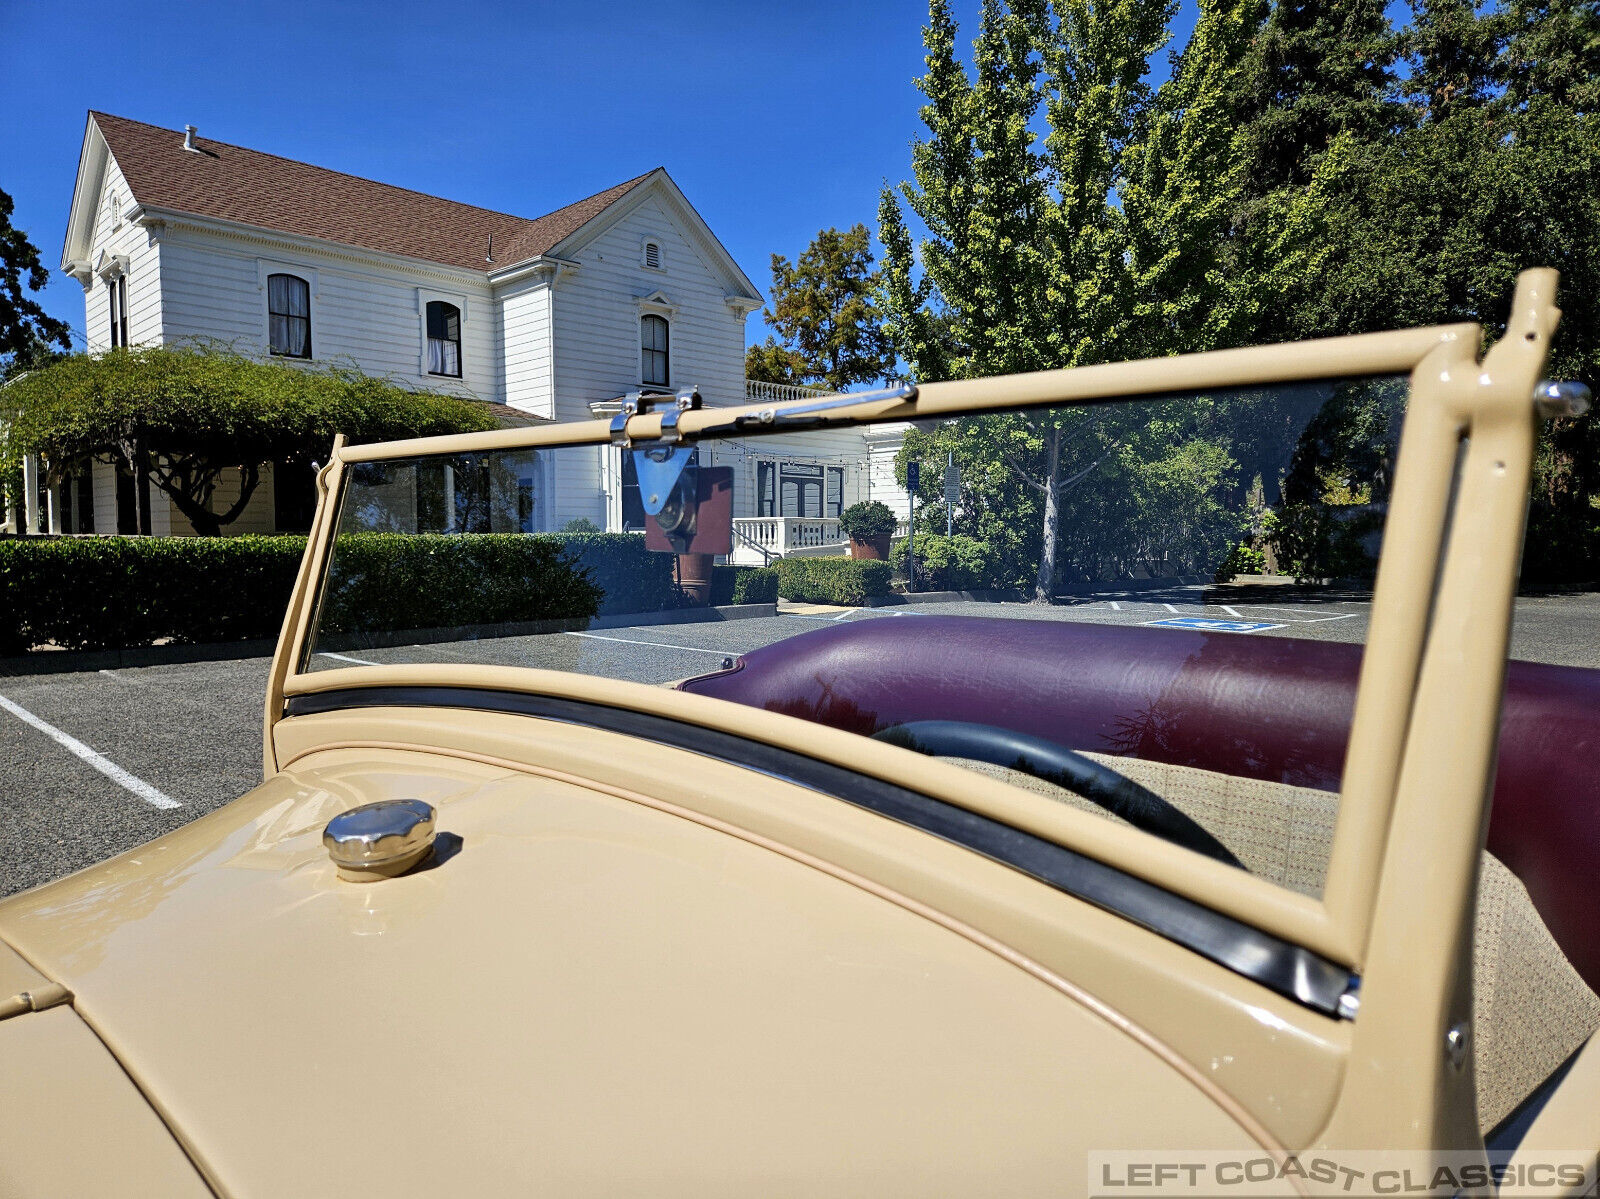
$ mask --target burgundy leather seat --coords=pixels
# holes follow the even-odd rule
[[[960,718],[1036,734],[1071,748],[1118,754],[1309,787],[1338,790],[1362,650],[1356,645],[1180,630],[993,618],[921,616],[911,619],[858,621],[812,631],[747,654],[730,670],[686,680],[681,688],[866,734],[911,720]],[[1512,661],[1509,667],[1488,848],[1521,878],[1559,945],[1592,988],[1600,991],[1600,890],[1594,887],[1600,853],[1600,671]]]

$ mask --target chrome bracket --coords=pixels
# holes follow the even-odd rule
[[[621,410],[612,417],[609,428],[610,443],[627,448],[632,446],[633,440],[627,433],[627,423],[633,416],[649,414],[657,405],[671,400],[673,406],[662,413],[662,428],[660,440],[670,443],[680,441],[681,435],[676,427],[681,412],[700,409],[703,398],[696,387],[679,389],[672,397],[657,393],[633,392],[624,399]]]

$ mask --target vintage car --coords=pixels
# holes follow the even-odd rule
[[[269,679],[261,786],[155,843],[0,904],[0,1195],[1022,1195],[1226,1193],[1238,1179],[1200,1166],[1267,1162],[1261,1194],[1384,1193],[1374,1155],[1421,1163],[1407,1194],[1479,1190],[1463,1160],[1557,1195],[1592,1187],[1600,1134],[1600,769],[1600,672],[1506,660],[1538,423],[1581,410],[1581,389],[1539,382],[1557,320],[1553,271],[1522,277],[1504,336],[1485,353],[1477,325],[1455,325],[739,408],[638,397],[609,420],[336,449]],[[720,623],[710,608],[643,615],[641,572],[728,547],[726,523],[773,453],[819,462],[870,424],[943,446],[1000,445],[962,512],[1002,530],[1043,514],[1081,564],[1160,556],[1198,573],[1247,499],[1319,544],[1382,548],[1363,633],[1311,638],[1300,624],[1235,633],[1228,622],[1125,619],[1124,605],[796,608]],[[535,494],[604,469],[636,486],[651,545],[618,570],[534,529]]]

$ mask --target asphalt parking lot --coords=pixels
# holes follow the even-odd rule
[[[269,660],[255,659],[0,677],[0,894],[8,894],[62,876],[145,842],[237,797],[260,781],[262,707]],[[524,663],[658,683],[718,668],[723,660],[827,623],[952,615],[1144,625],[1168,623],[1245,635],[1306,637],[1352,642],[1364,640],[1368,617],[1367,597],[1359,593],[1307,592],[1291,587],[1193,588],[1087,595],[1043,609],[1027,605],[960,602],[859,610],[788,606],[776,618],[619,628],[502,641],[358,651],[319,659],[327,667],[388,660],[506,662],[508,648]],[[1524,596],[1517,604],[1512,653],[1520,659],[1600,668],[1600,593]]]

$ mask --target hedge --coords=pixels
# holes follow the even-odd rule
[[[773,603],[779,598],[779,570],[775,567],[742,567],[733,569],[738,571],[729,602],[736,604]]]
[[[916,559],[916,582],[918,590],[974,590],[1002,585],[1003,568],[999,556],[987,542],[965,535],[946,536],[941,534],[919,533],[915,539]],[[908,575],[910,541],[902,540],[891,548],[891,562],[898,575]]]
[[[778,593],[784,598],[793,601],[851,605],[861,605],[867,598],[889,594],[891,564],[880,560],[860,560],[838,557],[784,557],[777,564]]]
[[[543,534],[540,539],[558,543],[570,550],[605,594],[600,607],[600,614],[651,612],[681,607],[683,602],[675,580],[675,558],[674,554],[647,550],[644,535],[623,533]]]
[[[305,544],[304,536],[243,536],[223,538],[113,538],[0,539],[0,653],[17,654],[34,644],[52,643],[70,649],[105,649],[147,645],[162,638],[191,642],[277,637]]]
[[[431,534],[357,533],[338,537],[320,627],[323,634],[353,634],[592,617],[597,613],[604,594],[561,538],[510,534]]]
[[[276,638],[306,544],[303,535],[198,538],[114,537],[0,538],[0,656],[20,653],[34,645],[54,644],[67,649],[113,649],[147,645],[163,640],[192,643]],[[340,632],[587,617],[601,610],[641,611],[678,606],[670,554],[651,554],[637,535],[418,535],[362,533],[340,537],[340,562],[361,567],[334,580],[327,630]]]

